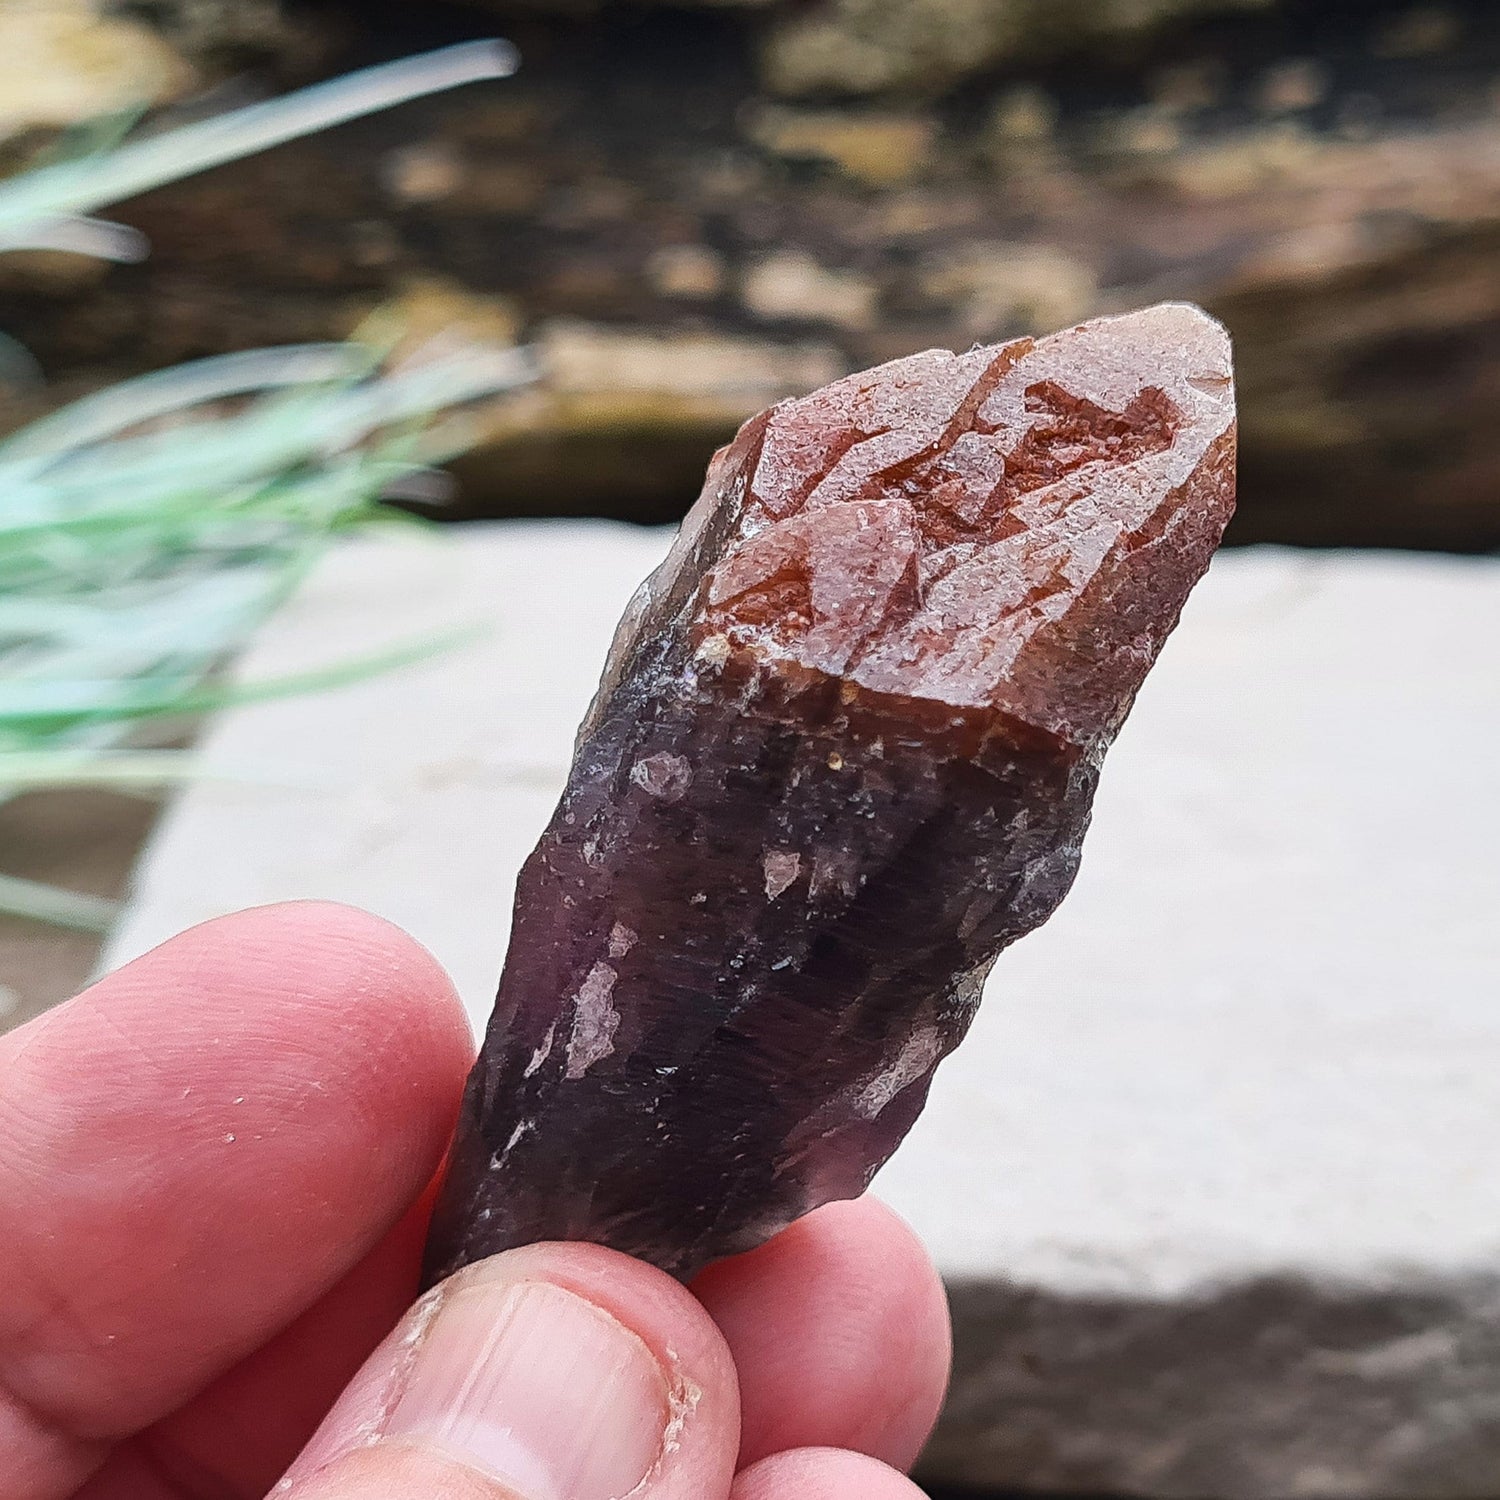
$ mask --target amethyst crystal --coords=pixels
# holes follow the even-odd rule
[[[519,879],[511,945],[493,1018],[469,1087],[428,1254],[433,1279],[503,1248],[550,1238],[600,1241],[685,1277],[710,1259],[750,1248],[820,1203],[859,1194],[920,1113],[936,1063],[963,1038],[995,955],[1054,911],[1074,877],[1102,757],[1232,513],[1235,435],[1229,345],[1222,328],[1193,307],[1172,305],[960,355],[931,350],[851,377],[753,418],[719,455],[668,559],[643,587],[622,622],[557,811]]]

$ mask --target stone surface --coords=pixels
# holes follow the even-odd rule
[[[742,295],[745,308],[760,320],[820,323],[848,329],[869,329],[876,321],[880,287],[868,278],[823,267],[804,253],[783,250],[747,268]]]
[[[767,32],[762,66],[769,86],[786,94],[854,94],[947,87],[985,69],[1131,43],[1175,21],[1275,5],[1278,0],[819,0],[808,6],[792,0],[679,0],[689,5],[750,10]],[[528,0],[528,5],[574,14],[605,10],[612,0]],[[491,10],[509,11],[503,0],[470,0]]]
[[[959,1374],[928,1473],[978,1486],[1277,1500],[1290,1496],[1489,1497],[1500,1462],[1500,1351],[1493,1338],[1500,1287],[1500,1178],[1493,1168],[1500,1019],[1493,1000],[1500,951],[1493,901],[1500,815],[1491,748],[1500,734],[1500,693],[1490,644],[1500,637],[1500,562],[1260,550],[1220,553],[1113,749],[1078,883],[1054,920],[1002,956],[968,1043],[939,1070],[925,1117],[875,1186],[920,1229],[948,1278],[958,1319]],[[195,786],[176,803],[139,872],[136,902],[111,951],[123,960],[193,921],[250,903],[310,895],[355,901],[406,925],[447,963],[477,1025],[488,1012],[516,873],[552,810],[615,618],[667,545],[662,534],[600,523],[471,527],[442,544],[367,542],[336,555],[254,647],[241,673],[267,677],[467,619],[491,624],[480,643],[400,674],[314,698],[260,704],[221,718],[207,741],[212,757],[262,781]],[[1413,775],[1415,745],[1441,743],[1440,773]]]
[[[289,60],[297,68],[317,65],[326,33],[305,12],[283,0],[101,0],[106,13],[144,21],[182,53],[215,70],[235,69],[279,58]]]
[[[818,0],[808,7],[788,8],[771,30],[764,47],[763,69],[771,91],[788,95],[864,94],[941,89],[999,65],[1077,51],[1090,44],[1117,43],[1190,16],[1269,7],[1276,0]]]
[[[478,449],[457,466],[470,493],[499,474],[512,496],[549,495],[548,509],[577,513],[650,505],[668,473],[678,470],[682,484],[701,480],[702,459],[744,419],[772,402],[824,383],[842,373],[843,357],[828,342],[813,338],[777,340],[740,333],[629,328],[573,319],[554,319],[531,330],[543,378],[539,384],[479,415]]]
[[[194,81],[192,69],[178,53],[148,27],[136,21],[110,15],[97,0],[49,0],[39,5],[22,1],[0,7],[0,142],[30,129],[81,125],[109,114],[165,102],[182,94]]]
[[[686,1278],[712,1259],[750,1249],[823,1202],[860,1194],[921,1112],[933,1068],[963,1037],[996,954],[1049,917],[1072,883],[1103,756],[1234,509],[1234,404],[1225,330],[1191,306],[1169,305],[968,354],[928,351],[861,373],[757,415],[717,457],[672,552],[627,610],[578,741],[566,791],[521,876],[499,996],[468,1088],[428,1249],[432,1281],[500,1250],[551,1239],[601,1242]]]
[[[819,163],[834,168],[854,181],[881,188],[911,181],[933,165],[937,143],[937,120],[930,114],[912,110],[900,111],[865,109],[810,109],[768,105],[749,113],[747,128],[751,138],[774,155],[788,161]]]

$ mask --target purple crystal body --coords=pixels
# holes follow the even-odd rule
[[[963,1037],[996,954],[1049,916],[1072,884],[1103,754],[1233,510],[1234,408],[1227,335],[1196,308],[1167,306],[962,355],[933,350],[849,378],[754,418],[719,456],[669,558],[643,587],[623,620],[557,811],[520,876],[511,943],[494,1015],[470,1084],[428,1252],[432,1279],[504,1248],[551,1238],[597,1241],[686,1276],[711,1259],[750,1248],[824,1201],[859,1195],[919,1115],[934,1067]]]

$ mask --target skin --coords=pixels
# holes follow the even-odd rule
[[[270,1492],[362,1367],[367,1382],[391,1356],[385,1340],[413,1302],[432,1189],[451,1131],[473,1044],[451,984],[429,954],[395,928],[350,908],[300,903],[246,912],[192,929],[0,1042],[0,1467],[11,1500],[250,1500]],[[942,1286],[913,1234],[886,1208],[866,1200],[826,1207],[752,1254],[711,1267],[689,1291],[636,1261],[590,1246],[537,1246],[475,1268],[485,1279],[544,1281],[586,1297],[655,1348],[670,1348],[702,1394],[643,1500],[920,1500],[905,1474],[934,1422],[948,1375],[949,1333]],[[444,1454],[411,1444],[375,1443],[296,1480],[291,1500],[504,1499],[510,1492]],[[324,1448],[339,1438],[336,1414],[318,1438]]]

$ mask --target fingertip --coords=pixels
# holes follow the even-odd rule
[[[201,1476],[199,1486],[205,1494],[265,1495],[307,1442],[362,1365],[407,1313],[415,1293],[431,1208],[431,1193],[425,1194],[370,1254],[307,1312],[152,1430],[151,1453],[161,1469]]]
[[[738,1436],[738,1380],[733,1355],[722,1331],[697,1297],[677,1280],[645,1262],[595,1244],[551,1242],[520,1248],[483,1262],[453,1278],[456,1283],[471,1275],[543,1278],[592,1301],[633,1330],[664,1357],[680,1361],[698,1373],[697,1382],[720,1399],[732,1394]]]
[[[283,1076],[325,1097],[336,1097],[345,1116],[379,1130],[398,1117],[416,1127],[405,1137],[431,1173],[446,1144],[474,1048],[469,1025],[451,980],[435,957],[405,931],[376,915],[342,903],[307,900],[246,909],[192,927],[99,981],[71,1004],[92,1019],[102,1013],[115,1034],[125,1031],[152,1047],[172,1048],[170,1032],[199,1048],[201,1083],[212,1084],[214,1052],[258,1053],[270,1088]]]
[[[930,1257],[910,1227],[888,1207],[869,1197],[822,1207],[755,1251],[709,1268],[693,1288],[724,1332],[741,1373],[745,1463],[788,1448],[827,1447],[859,1451],[902,1470],[914,1463],[936,1420],[946,1390],[952,1353],[946,1294]]]
[[[12,1292],[0,1317],[0,1344],[8,1339],[12,1382],[84,1434],[113,1434],[159,1417],[298,1316],[369,1252],[425,1190],[446,1151],[471,1055],[467,1026],[452,987],[433,957],[392,925],[352,908],[324,903],[297,903],[237,913],[196,927],[134,961],[0,1044],[0,1266]]]
[[[590,1500],[629,1493],[645,1500],[692,1500],[727,1494],[739,1447],[738,1394],[731,1354],[705,1310],[681,1286],[649,1266],[595,1246],[546,1244],[510,1251],[467,1268],[430,1293],[360,1372],[284,1482],[293,1495],[345,1493],[329,1476],[394,1472],[419,1448],[439,1473],[483,1474],[499,1496],[564,1494]]]
[[[449,976],[434,955],[403,929],[373,913],[336,901],[302,900],[246,909],[203,922],[179,934],[102,979],[82,1000],[105,986],[115,1001],[142,990],[159,1005],[163,968],[177,978],[197,980],[196,993],[215,1002],[241,994],[252,1001],[270,997],[289,1007],[307,1007],[338,1013],[356,1025],[362,1017],[416,1031],[441,1059],[467,1069],[473,1040],[465,1013]]]
[[[902,1473],[866,1455],[844,1450],[809,1448],[782,1452],[763,1459],[740,1473],[734,1484],[730,1500],[926,1500],[921,1490]]]

